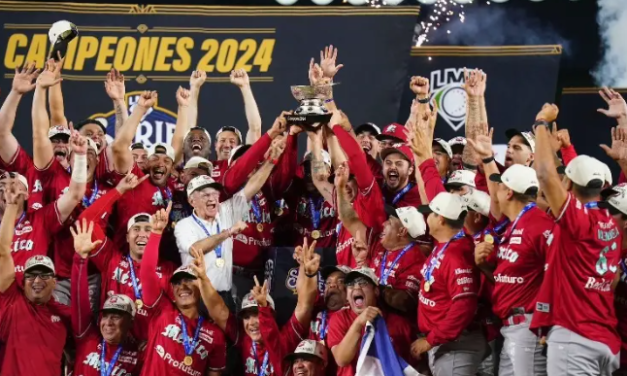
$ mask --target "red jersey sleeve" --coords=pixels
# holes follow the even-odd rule
[[[621,172],[619,176],[618,182],[619,184],[622,183],[626,183],[627,181],[627,179],[624,173],[624,172],[621,171]]]
[[[161,288],[159,279],[155,271],[157,269],[159,256],[159,246],[161,239],[161,235],[153,233],[151,233],[143,256],[142,265],[140,272],[140,279],[142,283],[142,289],[143,301],[148,309],[156,306],[162,296],[163,292]]]
[[[278,163],[268,181],[270,197],[273,200],[279,199],[290,186],[297,170],[297,163],[298,143],[297,135],[288,135],[286,143],[286,148],[284,152],[281,156]]]
[[[592,216],[588,215],[588,210],[573,194],[569,192],[566,200],[555,221],[560,225],[561,231],[569,233],[574,238],[578,238],[581,234],[585,233],[587,234],[593,228],[597,221]]]
[[[331,349],[336,346],[340,344],[342,340],[348,331],[352,322],[347,320],[344,314],[344,312],[340,311],[333,315],[329,321],[329,324],[327,336],[327,345],[329,349]]]
[[[221,181],[224,188],[227,194],[231,195],[240,190],[247,180],[249,175],[257,168],[259,162],[263,161],[265,152],[269,149],[272,140],[269,135],[266,133],[247,150],[237,161],[232,167],[230,167],[223,173]]]
[[[16,281],[14,281],[9,287],[9,288],[0,294],[0,311],[11,309],[11,307],[23,294],[22,290],[20,290]],[[8,320],[3,317],[0,321],[0,341],[6,342],[9,333],[11,328],[12,323]]]
[[[275,368],[276,375],[283,374],[282,369],[277,369],[282,363],[284,357],[294,350],[305,335],[301,337],[299,333],[304,333],[304,328],[293,315],[288,322],[283,327],[280,331],[276,323],[273,310],[269,307],[259,307],[259,325],[264,343],[269,354],[269,361]]]
[[[208,366],[210,370],[220,371],[226,367],[226,339],[224,334],[217,326],[213,325],[214,326],[213,335],[212,334],[213,341],[208,357]]]
[[[576,156],[577,158],[577,153],[574,147],[575,146],[571,144],[569,147],[563,148],[560,149],[562,157],[562,161],[565,166],[567,166]]]
[[[82,258],[76,253],[73,258],[72,272],[71,277],[72,282],[71,287],[71,305],[72,317],[71,315],[72,331],[76,339],[83,338],[87,333],[91,326],[92,316],[92,312],[90,307],[89,294],[87,260]]]
[[[42,209],[32,212],[34,226],[45,229],[46,236],[50,240],[59,232],[64,228],[64,224],[61,220],[59,212],[57,206],[57,200],[55,202],[45,205]]]
[[[12,172],[16,172],[24,176],[26,176],[29,170],[35,166],[31,158],[22,147],[18,145],[18,149],[10,161],[5,161],[1,160],[0,167],[5,170]]]
[[[240,330],[239,322],[237,316],[230,313],[226,324],[225,333],[234,346],[240,345],[241,339],[239,338]]]
[[[434,161],[433,159],[428,159],[422,163],[419,167],[421,175],[425,185],[425,189],[427,197],[430,201],[434,199],[439,193],[446,191],[443,184]]]

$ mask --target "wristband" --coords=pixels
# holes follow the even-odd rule
[[[82,154],[75,154],[74,159],[74,167],[72,171],[71,179],[78,183],[87,183],[87,158],[86,154],[80,155]]]
[[[334,99],[332,98],[328,98],[330,99],[327,99],[323,102],[325,103],[329,103],[334,102]]]
[[[488,158],[482,159],[482,163],[485,164],[491,163],[491,162],[495,160],[494,157],[494,155],[492,155],[492,156]]]
[[[540,126],[544,126],[548,128],[550,127],[550,123],[544,120],[536,120],[533,125],[535,127]]]
[[[267,161],[269,161],[271,164],[276,165],[278,164],[278,159],[268,158]]]
[[[318,273],[315,273],[311,275],[306,273],[305,272],[306,277],[311,278],[317,277]]]
[[[428,104],[430,100],[429,100],[428,96],[427,98],[421,99],[417,99],[418,102],[422,104]]]
[[[477,170],[477,166],[475,165],[470,164],[466,163],[462,163],[462,167],[467,170]]]

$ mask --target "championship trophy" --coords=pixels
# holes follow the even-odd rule
[[[51,27],[48,34],[52,47],[50,57],[56,60],[59,60],[58,56],[60,51],[61,57],[65,56],[68,45],[78,34],[78,30],[76,25],[66,20],[62,20],[54,23]]]
[[[303,85],[291,86],[291,91],[294,98],[300,102],[300,106],[294,111],[293,115],[286,115],[287,123],[300,126],[306,131],[315,132],[320,129],[320,126],[329,122],[332,116],[331,112],[325,107],[325,100],[331,96],[332,86],[337,84],[328,83],[327,84],[311,86],[307,85]]]

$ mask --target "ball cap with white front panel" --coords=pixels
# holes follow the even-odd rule
[[[345,280],[345,284],[348,284],[355,279],[363,277],[369,280],[373,285],[378,286],[378,279],[374,269],[363,266],[358,268],[353,269],[346,275]]]
[[[480,190],[472,189],[467,193],[461,196],[462,200],[468,209],[479,213],[484,216],[488,217],[490,213],[491,200],[490,196],[486,193]]]
[[[425,234],[427,226],[423,214],[418,211],[416,207],[405,207],[395,208],[389,205],[386,205],[385,210],[388,215],[398,218],[401,222],[403,226],[407,229],[410,236],[415,239]]]
[[[240,312],[242,312],[247,309],[257,308],[259,307],[257,302],[252,293],[247,293],[242,300],[242,303]],[[270,295],[269,294],[266,297],[267,303],[274,311],[275,309],[275,305],[274,301]]]
[[[522,137],[525,142],[530,148],[533,153],[535,153],[535,137],[533,133],[531,132],[524,131],[520,131],[516,129],[508,129],[505,133],[506,136],[509,141],[510,139],[518,135]]]
[[[197,168],[202,169],[206,171],[210,174],[212,172],[213,168],[213,164],[208,160],[204,158],[198,156],[194,156],[189,159],[184,165],[184,169]]]
[[[433,145],[440,145],[444,151],[445,151],[449,158],[452,158],[453,156],[452,148],[451,147],[448,142],[440,138],[435,138],[433,141]]]
[[[29,188],[29,186],[26,177],[18,173],[14,172],[5,172],[0,175],[0,179],[12,178],[16,179],[25,186],[27,192]]]
[[[627,183],[622,183],[608,189],[605,189],[602,193],[602,197],[604,197],[604,200],[598,203],[599,207],[604,208],[609,210],[612,215],[619,214],[627,215]]]
[[[115,311],[129,314],[134,319],[136,312],[136,307],[134,303],[128,296],[121,294],[117,294],[111,296],[107,298],[103,306],[102,311]]]
[[[154,143],[149,149],[147,155],[148,153],[148,158],[152,157],[154,155],[160,154],[165,155],[171,159],[173,162],[175,159],[175,152],[172,146],[168,144],[164,143]]]
[[[293,353],[290,354],[285,357],[285,361],[291,363],[297,359],[308,359],[317,358],[322,361],[324,366],[326,367],[328,361],[327,354],[327,350],[325,346],[321,343],[317,341],[309,339],[301,341]]]
[[[456,170],[452,172],[447,181],[444,185],[445,189],[448,190],[452,188],[458,188],[464,186],[468,186],[476,189],[475,181],[476,175],[473,171],[467,170]]]
[[[36,255],[31,257],[26,261],[24,269],[24,274],[34,269],[38,269],[42,268],[47,269],[53,273],[55,273],[55,269],[53,261],[49,257],[42,255]]]
[[[362,124],[355,128],[355,134],[359,136],[359,134],[367,131],[376,136],[380,135],[381,134],[381,130],[376,124],[369,122]]]
[[[462,218],[467,213],[467,208],[460,196],[446,192],[441,192],[427,205],[423,205],[419,206],[418,210],[425,215],[432,212],[451,220],[457,220]]]
[[[68,138],[66,139],[70,139],[71,133],[70,129],[60,125],[52,127],[51,127],[48,132],[48,138],[51,139],[57,136],[63,136]]]
[[[566,166],[565,173],[568,178],[574,183],[581,187],[596,188],[601,188],[608,179],[607,172],[609,169],[606,164],[592,157],[585,155],[578,155]],[[611,180],[609,182],[611,185]]]
[[[206,175],[200,175],[190,180],[187,186],[186,191],[189,198],[193,192],[204,188],[209,187],[219,190],[222,189],[222,185],[218,183],[212,178]]]
[[[193,279],[197,279],[197,275],[195,271],[189,265],[187,266],[182,266],[176,269],[173,273],[170,279],[171,284],[172,283],[180,279],[185,277]]]
[[[144,213],[139,213],[131,217],[127,223],[127,233],[135,224],[144,222],[147,223],[151,223],[152,216],[148,213],[142,212]]]
[[[457,145],[466,146],[467,142],[466,138],[461,136],[458,136],[453,138],[448,141],[449,146],[451,146],[452,147]]]
[[[518,164],[514,164],[507,169],[503,174],[493,174],[489,177],[491,181],[495,182],[502,183],[507,187],[517,193],[527,195],[533,195],[537,194],[539,187],[539,183],[536,172],[533,168]]]

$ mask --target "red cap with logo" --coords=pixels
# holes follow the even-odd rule
[[[414,164],[413,152],[411,151],[410,147],[402,143],[396,143],[390,147],[385,149],[380,152],[381,158],[384,161],[388,155],[395,153],[399,153],[412,164]]]
[[[402,124],[396,123],[392,123],[386,126],[385,126],[381,134],[377,135],[376,139],[380,141],[387,140],[392,140],[398,142],[407,142],[407,136],[405,133],[405,128]]]

